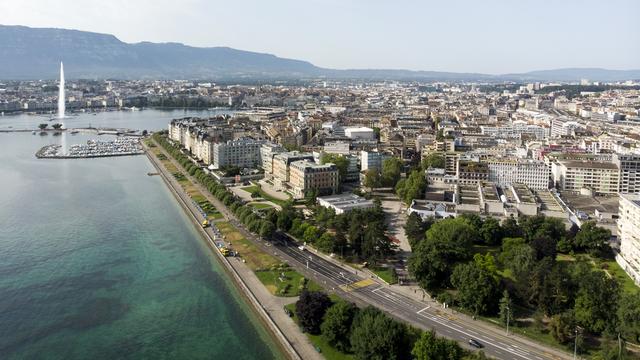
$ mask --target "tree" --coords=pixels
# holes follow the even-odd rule
[[[490,312],[495,306],[494,300],[496,296],[498,288],[498,282],[487,270],[480,266],[475,262],[457,265],[451,276],[451,282],[458,290],[457,298],[462,307],[469,309],[475,314],[485,314]]]
[[[56,123],[52,125],[52,128],[56,130],[57,130],[61,129],[63,125],[60,123]]]
[[[448,283],[449,277],[453,267],[457,262],[469,259],[471,254],[470,250],[473,243],[477,237],[476,231],[468,222],[461,218],[444,219],[435,223],[426,233],[426,238],[417,245],[409,260],[409,269],[422,286],[428,289],[435,289]]]
[[[479,230],[481,237],[486,245],[493,245],[500,244],[502,237],[502,229],[498,220],[492,217],[488,217],[483,221],[482,225]]]
[[[394,187],[400,178],[400,175],[402,171],[402,162],[399,158],[395,157],[391,157],[384,160],[382,164],[382,169],[381,173],[383,186]]]
[[[312,225],[308,225],[304,231],[303,234],[303,239],[305,242],[312,243],[316,241],[320,235],[320,230],[316,228],[316,227]]]
[[[433,152],[424,157],[421,162],[421,166],[422,170],[426,170],[429,168],[445,168],[445,158],[443,154],[437,152]]]
[[[333,253],[335,250],[334,237],[331,233],[327,232],[324,232],[316,241],[316,247],[320,250],[326,253]]]
[[[607,243],[611,237],[611,232],[607,229],[596,226],[595,222],[590,221],[583,224],[581,228],[577,233],[573,241],[576,250],[585,251],[595,257],[604,257],[611,253],[611,249]]]
[[[530,291],[530,301],[536,304],[543,313],[548,316],[558,314],[568,309],[573,305],[575,297],[575,287],[568,272],[564,263],[556,263],[548,258],[546,258],[537,264],[531,276]]]
[[[416,245],[425,238],[425,233],[427,230],[427,224],[422,219],[416,212],[412,212],[408,217],[404,227],[405,234],[407,238],[412,249],[415,249]]]
[[[41,130],[45,130],[48,126],[48,124],[44,123],[42,123],[38,125],[39,129]]]
[[[368,224],[364,230],[364,233],[362,239],[362,244],[360,254],[361,258],[374,262],[382,256],[390,253],[392,249],[392,244],[390,239],[385,234],[386,229],[384,225],[381,221],[375,221]]]
[[[500,322],[506,325],[509,321],[509,324],[513,324],[514,320],[513,311],[513,303],[508,291],[504,289],[503,295],[499,302],[499,314]]]
[[[407,330],[405,325],[390,318],[375,308],[368,307],[358,313],[353,322],[350,338],[350,340],[355,357],[362,360],[390,360],[401,359],[405,346]]]
[[[303,330],[311,334],[319,334],[323,317],[326,311],[331,305],[331,300],[324,292],[312,292],[305,290],[303,290],[296,304],[295,311]]]
[[[462,348],[455,341],[436,337],[435,331],[431,330],[422,333],[421,337],[415,343],[411,353],[415,360],[455,360],[462,359],[464,352]]]
[[[502,226],[502,232],[504,237],[516,238],[521,237],[523,236],[523,232],[519,225],[518,224],[517,220],[513,217],[509,217],[503,221]]]
[[[378,188],[382,186],[382,179],[380,174],[378,170],[374,168],[373,168],[366,170],[365,176],[364,185],[372,189],[374,188]]]
[[[334,163],[338,169],[339,173],[339,177],[340,183],[346,181],[348,168],[349,164],[349,159],[344,156],[340,154],[336,154],[322,153],[320,160],[321,164]]]
[[[593,270],[580,274],[580,280],[579,289],[575,301],[574,311],[577,323],[586,329],[594,333],[600,333],[608,329],[612,331],[616,324],[616,315],[615,311],[619,297],[619,287],[616,280],[607,276],[607,274],[601,271]]]
[[[427,183],[424,174],[420,171],[412,171],[407,179],[403,179],[397,182],[395,190],[398,197],[402,200],[407,204],[409,204],[415,199],[420,199],[424,197],[424,193],[427,187]]]
[[[325,314],[323,322],[321,326],[321,334],[330,345],[342,352],[346,352],[350,350],[349,336],[353,319],[357,312],[357,307],[353,304],[342,300],[339,301],[329,308]]]
[[[637,359],[637,356],[630,354],[626,347],[625,342],[618,343],[617,341],[605,341],[601,346],[601,350],[594,354],[592,359],[597,360],[626,360]]]
[[[468,222],[475,230],[479,232],[483,224],[483,220],[479,215],[470,213],[464,213],[459,217],[461,218]]]
[[[640,342],[640,293],[637,292],[632,294],[625,294],[621,297],[617,311],[617,315],[619,326],[619,332],[624,339],[637,343]]]
[[[567,344],[573,341],[575,336],[576,323],[574,314],[572,310],[568,311],[554,315],[551,319],[549,326],[551,334],[559,343],[563,344]]]
[[[558,239],[544,234],[545,233],[536,234],[530,242],[530,247],[534,250],[536,259],[541,260],[546,257],[555,260],[557,253],[557,249]]]
[[[275,226],[271,221],[263,220],[261,223],[260,227],[259,234],[262,238],[271,238],[271,237],[275,231]]]

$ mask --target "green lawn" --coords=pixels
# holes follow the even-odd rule
[[[256,185],[251,185],[253,186],[249,186],[241,188],[241,189],[246,191],[252,194],[257,193],[259,194],[259,196],[266,200],[270,201],[281,206],[282,207],[286,205],[290,200],[291,197],[288,194],[289,200],[283,200],[273,197]]]
[[[353,360],[356,358],[352,355],[343,353],[334,348],[330,345],[323,339],[321,335],[314,335],[306,333],[305,334],[316,349],[319,349],[324,358],[328,360]],[[284,306],[293,314],[292,318],[297,324],[298,320],[295,314],[295,303]],[[333,301],[337,301],[333,297],[332,298]]]
[[[250,206],[254,207],[254,208],[259,210],[261,209],[265,209],[272,208],[273,206],[269,204],[265,203],[249,203]]]
[[[602,261],[600,264],[600,268],[604,270],[617,280],[621,287],[624,292],[629,293],[636,293],[640,292],[640,287],[638,287],[632,279],[619,265],[614,259],[609,261]]]
[[[375,267],[370,269],[373,272],[380,278],[389,284],[393,284],[396,282],[393,277],[393,269],[390,267]]]
[[[226,241],[230,242],[233,249],[238,252],[240,257],[246,261],[246,263],[254,272],[258,270],[271,269],[275,266],[279,266],[281,262],[277,259],[261,250],[252,242],[248,240],[233,226],[227,222],[218,222],[214,224],[224,236]]]
[[[319,285],[312,281],[304,278],[301,274],[285,265],[281,265],[279,268],[270,270],[258,270],[254,272],[258,278],[273,295],[287,297],[298,296],[304,287],[310,290],[315,291],[320,289]]]

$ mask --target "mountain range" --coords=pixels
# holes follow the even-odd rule
[[[226,47],[193,47],[178,43],[124,43],[112,35],[74,30],[0,25],[0,79],[10,80],[19,79],[53,79],[58,76],[59,62],[64,61],[66,77],[72,79],[198,79],[219,81],[224,80],[286,80],[320,78],[337,79],[445,81],[577,81],[581,79],[596,81],[613,81],[640,79],[640,70],[611,70],[595,68],[578,68],[547,70],[516,74],[492,75],[476,73],[465,73],[384,69],[360,69],[337,70],[318,67],[307,61],[282,58],[268,54],[239,50]]]

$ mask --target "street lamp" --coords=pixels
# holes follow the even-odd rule
[[[506,332],[507,337],[509,334],[509,327],[510,313],[510,309],[508,304],[506,305],[507,315]]]

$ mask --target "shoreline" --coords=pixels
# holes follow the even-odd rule
[[[146,145],[143,145],[144,152],[151,163],[158,172],[165,184],[186,214],[193,223],[210,250],[215,256],[227,274],[231,275],[231,279],[239,293],[263,324],[274,341],[279,347],[283,355],[289,359],[302,360],[302,358],[280,328],[269,315],[252,290],[239,273],[231,264],[228,259],[216,250],[215,242],[207,232],[202,228],[197,216],[194,212],[180,195],[183,190],[175,187],[167,177],[166,170],[163,165],[156,162],[155,155],[151,154]]]

